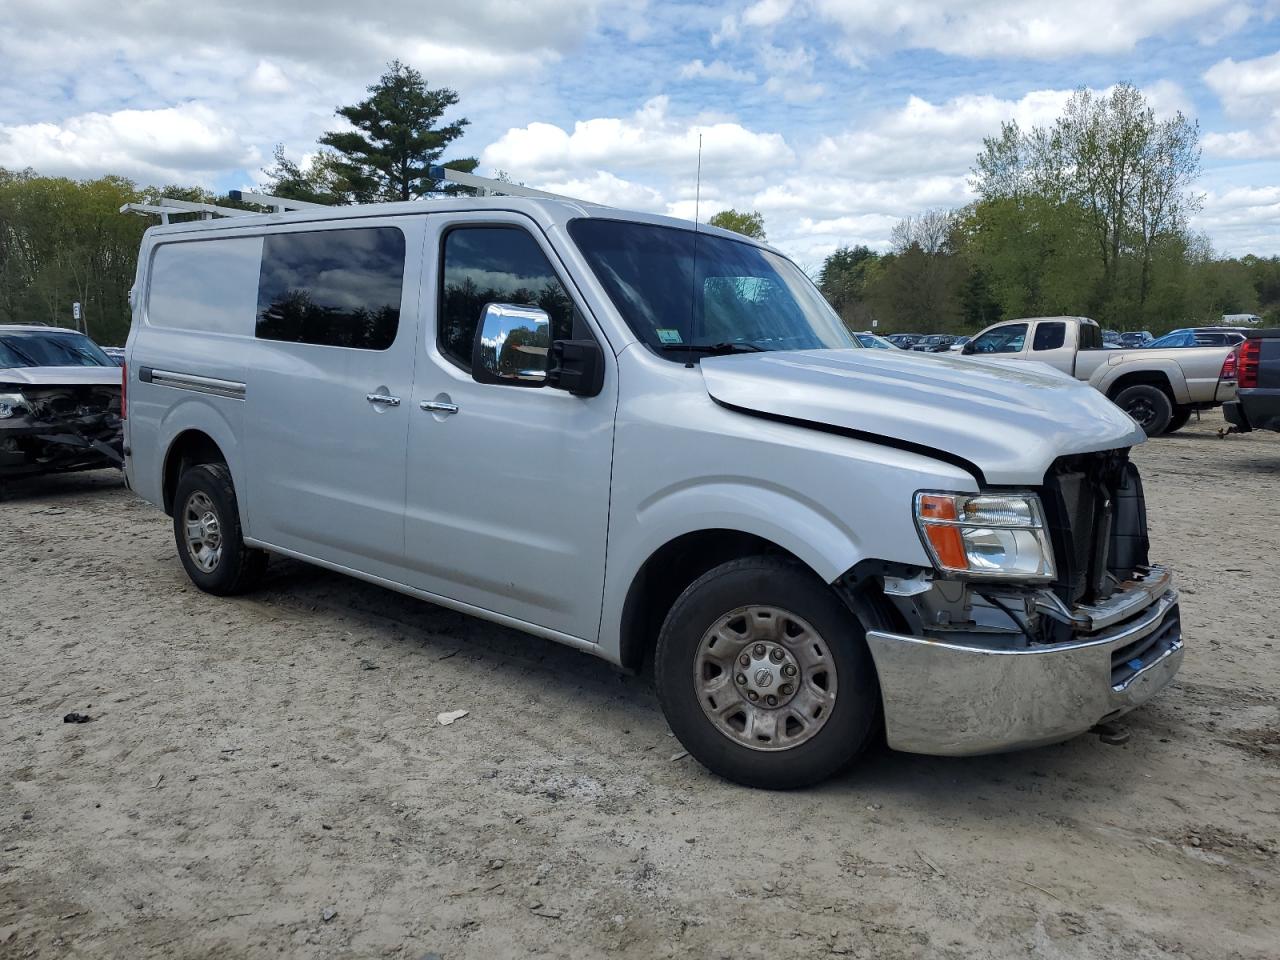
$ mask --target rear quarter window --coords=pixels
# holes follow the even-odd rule
[[[148,324],[159,327],[246,336],[252,335],[257,298],[258,279],[263,241],[261,237],[239,237],[165,243],[158,245],[152,255],[146,313]]]

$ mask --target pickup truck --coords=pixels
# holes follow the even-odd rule
[[[1137,421],[1149,438],[1176,431],[1186,424],[1193,410],[1213,408],[1234,398],[1236,387],[1228,359],[1233,354],[1230,346],[1205,347],[1104,349],[1100,325],[1086,317],[1057,316],[1015,319],[988,327],[966,344],[961,353],[995,359],[1040,361],[1092,385]]]
[[[177,557],[196,586],[216,596],[249,591],[274,553],[321,566],[599,656],[631,672],[652,664],[658,699],[675,736],[707,768],[740,783],[777,788],[813,784],[853,762],[875,738],[919,754],[973,754],[1061,741],[1141,705],[1172,680],[1184,655],[1177,592],[1167,569],[1149,560],[1141,478],[1127,451],[1146,438],[1132,419],[1090,387],[1045,367],[861,347],[803,271],[777,250],[724,230],[535,193],[248,214],[150,227],[141,244],[127,356],[126,476],[132,489],[172,517]],[[569,684],[553,672],[539,682]]]
[[[1248,432],[1254,429],[1280,431],[1280,328],[1249,331],[1246,335],[1246,340],[1237,347],[1238,399],[1224,404],[1224,416],[1240,432]]]

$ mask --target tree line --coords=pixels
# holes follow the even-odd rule
[[[1223,314],[1254,313],[1280,325],[1280,257],[1216,258],[1206,237],[1190,230],[1189,218],[1200,209],[1202,197],[1193,190],[1200,170],[1199,127],[1181,114],[1159,120],[1139,89],[1123,83],[1104,96],[1078,89],[1054,123],[1024,131],[1011,121],[986,140],[974,163],[971,182],[978,199],[958,210],[934,210],[902,220],[893,230],[890,251],[881,254],[864,246],[842,247],[826,258],[817,277],[820,288],[850,327],[915,332],[972,332],[1005,318],[1042,315],[1086,315],[1113,329],[1161,332],[1182,326],[1219,324]]]
[[[893,229],[889,252],[845,246],[827,257],[815,279],[851,329],[971,332],[1008,316],[1082,313],[1115,328],[1161,331],[1180,325],[1215,322],[1224,313],[1259,313],[1280,325],[1280,257],[1215,258],[1207,240],[1187,227],[1201,200],[1192,188],[1199,172],[1198,126],[1181,115],[1159,120],[1136,88],[1123,84],[1104,97],[1078,90],[1056,123],[1024,131],[1012,122],[986,140],[972,170],[976,201],[959,210],[935,210],[905,218]],[[72,326],[71,304],[82,304],[82,326],[102,344],[122,344],[130,324],[129,293],[146,218],[119,214],[126,202],[155,203],[161,196],[242,207],[231,199],[191,185],[141,186],[117,175],[80,181],[0,168],[0,323],[33,322]],[[420,73],[396,60],[358,103],[336,109],[348,126],[325,134],[306,164],[298,164],[278,145],[264,190],[285,198],[331,204],[405,200],[466,190],[432,177],[435,164],[471,172],[476,158],[445,156],[469,121],[444,117],[459,101],[450,88],[430,89]],[[766,235],[760,213],[727,210],[710,217],[709,223],[761,239]]]

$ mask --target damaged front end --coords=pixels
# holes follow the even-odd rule
[[[889,746],[906,751],[950,755],[993,752],[1061,741],[1140,706],[1173,678],[1184,656],[1177,595],[1168,569],[1149,562],[1145,504],[1139,474],[1124,450],[1063,457],[1053,463],[1036,494],[1043,506],[1044,524],[1052,543],[1054,576],[1039,583],[944,575],[932,570],[898,570],[883,579],[884,591],[906,627],[902,632],[872,631],[866,636],[880,677]]]
[[[121,405],[120,384],[42,384],[0,382],[0,479],[49,473],[122,466]]]

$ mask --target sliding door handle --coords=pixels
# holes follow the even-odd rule
[[[434,401],[424,401],[420,403],[420,408],[425,411],[440,414],[455,414],[459,412],[459,407],[456,403],[432,400]]]
[[[400,405],[401,401],[399,397],[376,393],[371,393],[366,395],[366,399],[369,403],[392,407],[396,407]]]

